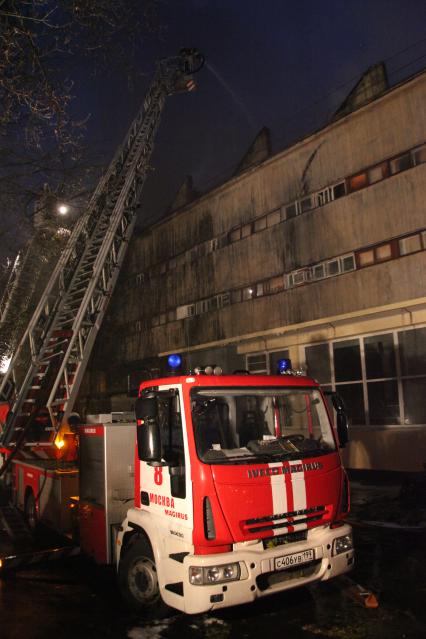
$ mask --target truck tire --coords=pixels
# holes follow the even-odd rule
[[[159,588],[156,565],[149,542],[141,536],[131,545],[120,561],[118,569],[118,583],[122,597],[127,606],[136,611],[147,613],[150,617],[161,618],[170,615],[173,610],[162,600]]]
[[[32,490],[27,496],[25,502],[24,512],[25,514],[25,518],[29,528],[33,532],[35,531],[38,525],[38,517],[35,498]]]

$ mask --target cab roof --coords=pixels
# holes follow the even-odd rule
[[[166,386],[180,385],[190,387],[210,387],[214,386],[223,387],[256,387],[260,386],[269,387],[289,387],[293,386],[300,387],[319,387],[318,381],[306,376],[293,374],[273,375],[257,375],[247,374],[225,375],[188,374],[186,375],[174,376],[157,378],[145,381],[140,384],[139,390],[161,386]]]

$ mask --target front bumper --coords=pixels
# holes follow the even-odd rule
[[[214,556],[187,555],[183,563],[183,595],[177,602],[175,596],[172,601],[168,601],[167,590],[162,592],[163,597],[167,603],[189,614],[197,614],[207,611],[250,602],[258,598],[317,581],[324,581],[351,570],[354,560],[354,549],[348,550],[338,555],[332,556],[334,539],[351,533],[351,527],[345,524],[336,529],[324,528],[311,529],[307,541],[264,549],[261,542],[248,542],[235,544],[233,552]],[[220,584],[194,585],[189,582],[189,566],[205,567],[234,562],[239,562],[241,574],[239,580]],[[305,551],[313,548],[314,560],[281,570],[275,570],[275,559],[281,557]]]

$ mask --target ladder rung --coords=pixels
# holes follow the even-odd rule
[[[69,400],[69,397],[65,397],[60,399],[54,400],[51,402],[50,406],[56,406],[64,404],[65,402]]]

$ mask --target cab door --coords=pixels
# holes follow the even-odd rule
[[[192,543],[193,518],[191,474],[182,396],[182,386],[159,386],[157,397],[158,419],[161,441],[161,462],[140,462],[141,509],[149,511],[151,516],[155,518],[157,527],[179,539]]]

